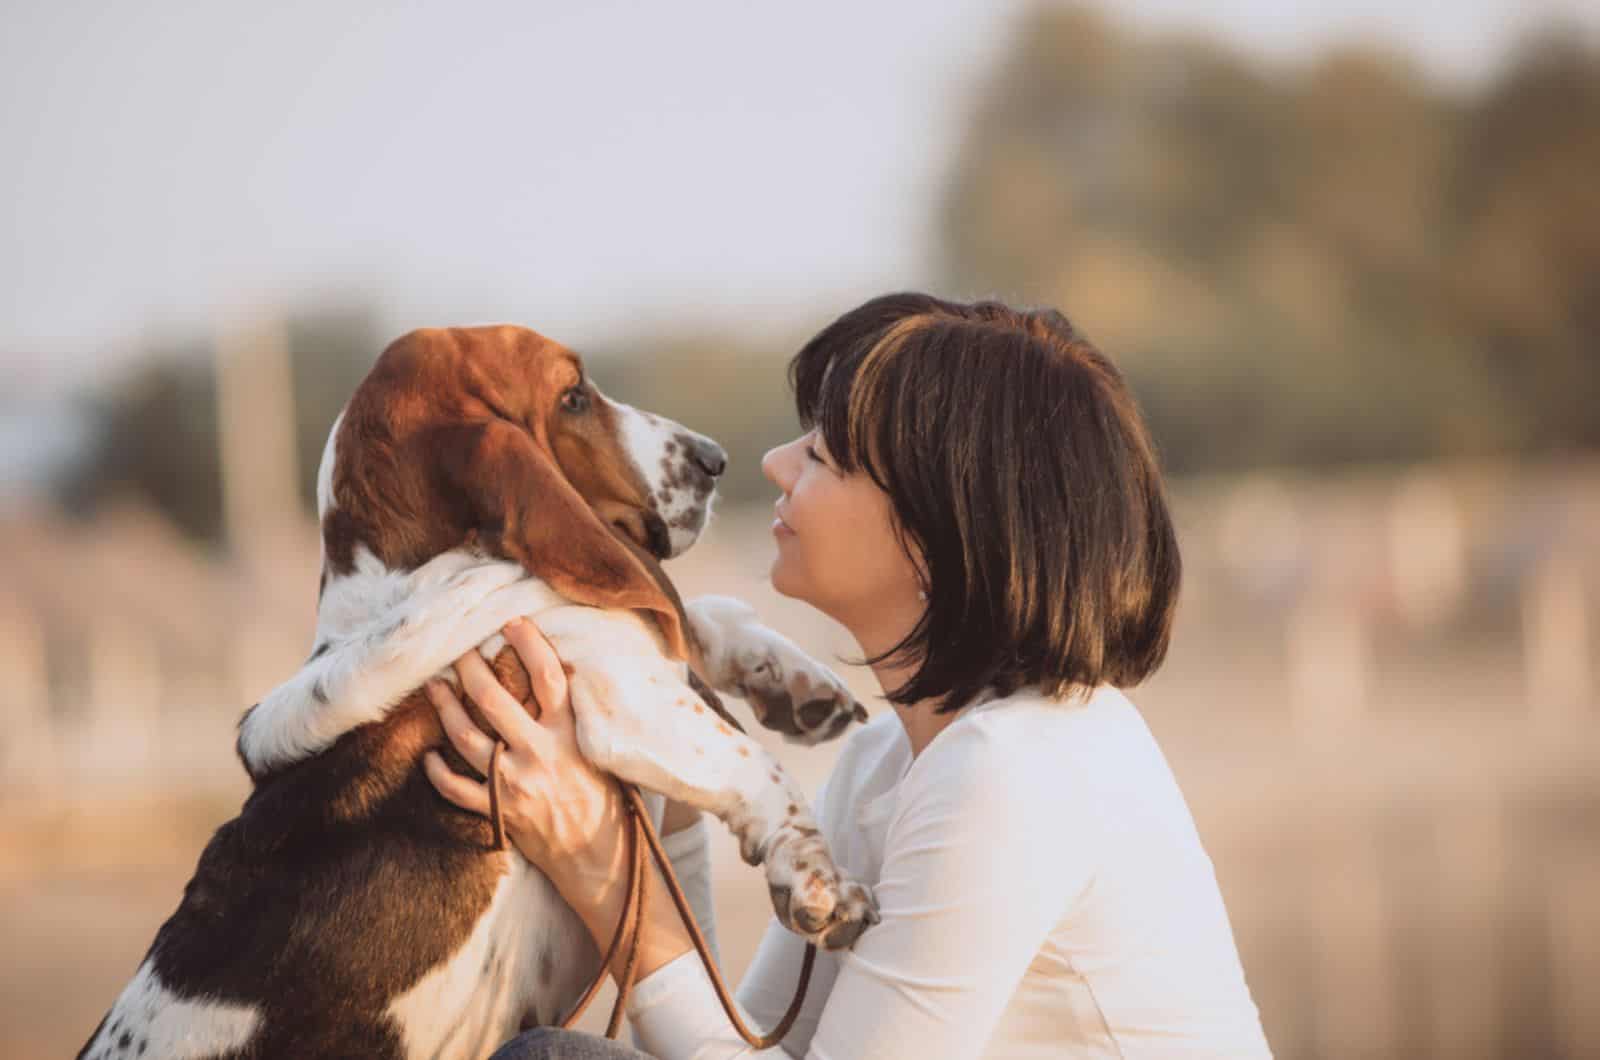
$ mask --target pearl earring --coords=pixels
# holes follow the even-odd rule
[[[918,596],[920,601],[925,602],[928,600],[928,595],[926,590],[919,590]]]

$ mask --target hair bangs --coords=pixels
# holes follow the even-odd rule
[[[808,342],[791,360],[789,374],[800,424],[804,430],[817,430],[831,457],[845,473],[864,469],[881,488],[889,489],[887,469],[880,458],[890,438],[872,436],[891,433],[897,421],[895,405],[903,393],[901,372],[891,369],[907,335],[932,322],[948,303],[922,294],[895,294],[877,298],[838,319]]]

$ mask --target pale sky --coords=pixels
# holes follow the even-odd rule
[[[10,205],[10,227],[0,245],[0,368],[7,389],[93,378],[151,334],[201,335],[221,313],[347,295],[371,299],[390,334],[419,324],[523,321],[577,346],[647,334],[655,323],[789,334],[875,292],[928,282],[931,213],[974,90],[1024,3],[1014,0],[922,2],[422,3],[7,0],[0,40],[0,194]],[[1369,0],[1146,0],[1116,7],[1141,25],[1204,27],[1289,63],[1341,39],[1382,37],[1449,79],[1480,80],[1516,36],[1543,15],[1561,12],[1596,33],[1600,7],[1594,0],[1441,0],[1425,5]]]

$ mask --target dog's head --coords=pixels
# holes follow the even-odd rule
[[[409,570],[448,550],[468,545],[516,561],[576,603],[656,611],[672,652],[687,657],[680,607],[658,562],[692,546],[705,525],[725,454],[713,441],[670,421],[608,399],[587,378],[580,358],[565,347],[523,327],[494,327],[414,330],[384,350],[331,431],[317,480],[326,580],[353,570],[356,548],[364,546],[390,569]]]

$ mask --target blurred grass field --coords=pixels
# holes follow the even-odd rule
[[[1435,478],[1466,514],[1452,536],[1465,564],[1448,598],[1419,619],[1429,589],[1401,590],[1392,549],[1409,547],[1391,525],[1413,486],[1381,475],[1338,482],[1215,480],[1179,483],[1176,498],[1189,576],[1169,664],[1135,696],[1179,777],[1216,865],[1252,987],[1277,1054],[1284,1057],[1580,1057],[1600,1055],[1592,988],[1600,975],[1600,760],[1595,702],[1532,703],[1528,637],[1538,637],[1538,577],[1565,538],[1513,548],[1524,514],[1559,504],[1573,540],[1593,540],[1597,476],[1579,465],[1511,479],[1486,470]],[[55,729],[55,769],[9,772],[0,815],[0,1055],[19,1060],[66,1055],[88,1035],[177,901],[198,850],[245,793],[231,745],[237,702],[195,708],[148,705],[133,717],[79,712]],[[728,592],[752,601],[772,623],[827,659],[849,655],[844,633],[813,611],[773,594],[763,575],[770,551],[763,508],[726,511],[673,572],[685,593]],[[716,848],[723,961],[738,976],[769,916],[764,889],[724,837]],[[249,670],[262,688],[297,664],[310,615],[278,639],[250,632],[247,642],[285,645],[278,669],[257,657]],[[794,748],[769,744],[814,791],[833,751]],[[315,552],[304,553],[282,573],[306,601],[314,594]],[[1596,573],[1592,553],[1564,571],[1592,611]],[[1251,534],[1299,542],[1288,556],[1248,541]],[[1373,531],[1358,548],[1330,512]],[[195,687],[200,677],[165,672],[160,687]],[[844,670],[870,707],[865,670]],[[133,656],[101,649],[102,667]],[[120,771],[94,771],[124,752]],[[1599,647],[1589,626],[1585,660]]]

